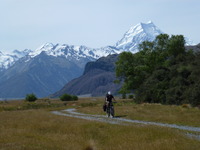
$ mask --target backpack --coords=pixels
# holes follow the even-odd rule
[[[107,106],[105,103],[103,106],[103,111],[106,112]]]

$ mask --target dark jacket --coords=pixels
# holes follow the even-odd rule
[[[114,99],[113,95],[111,95],[107,94],[106,97],[106,101],[111,102],[112,102],[112,99]]]

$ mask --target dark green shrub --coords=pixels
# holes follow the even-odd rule
[[[123,93],[122,95],[122,99],[126,99],[127,97],[126,98],[126,93]]]
[[[73,95],[72,98],[72,100],[77,101],[78,100],[78,96]]]
[[[63,101],[74,101],[78,100],[78,97],[74,95],[64,94],[61,96],[60,95],[60,100]]]
[[[188,88],[187,97],[187,99],[192,106],[199,106],[200,104],[200,98],[199,100],[200,94],[200,81],[198,82],[196,82],[195,85],[191,86],[189,90]]]
[[[133,99],[133,95],[129,95],[129,99]]]
[[[68,94],[62,94],[64,95],[60,96],[60,100],[63,101],[71,101],[72,100],[72,96]]]
[[[27,94],[26,97],[26,101],[33,102],[37,100],[37,96],[36,98],[35,94]]]

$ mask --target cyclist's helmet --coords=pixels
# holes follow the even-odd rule
[[[111,95],[111,91],[108,91],[108,95]]]

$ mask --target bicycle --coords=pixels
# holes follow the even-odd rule
[[[110,115],[113,119],[114,117],[114,107],[113,103],[117,103],[115,102],[108,102],[107,105],[107,110],[106,108],[107,116],[110,117]]]

